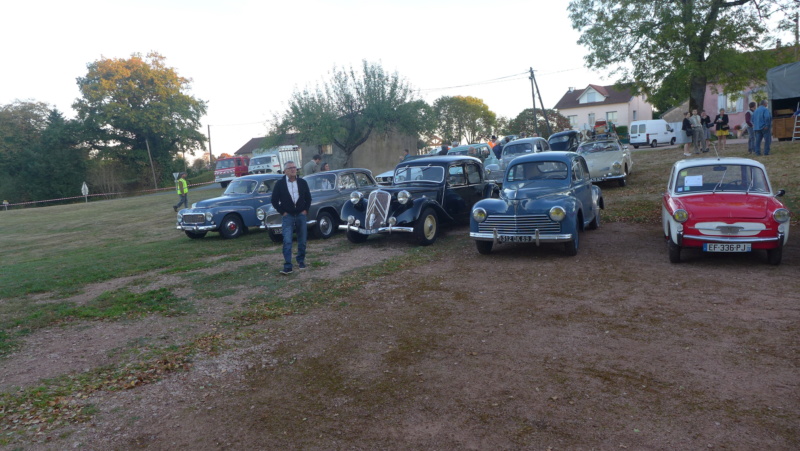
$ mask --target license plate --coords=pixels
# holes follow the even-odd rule
[[[738,243],[734,244],[722,243],[703,243],[703,250],[707,252],[751,252],[751,243]]]
[[[591,178],[591,182],[600,182],[604,181],[604,178]]]
[[[500,236],[499,239],[500,242],[531,242],[533,241],[533,237],[531,236]]]

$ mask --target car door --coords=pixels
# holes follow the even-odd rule
[[[583,157],[579,156],[572,159],[572,178],[571,182],[573,187],[572,192],[582,205],[583,211],[583,219],[585,223],[593,219],[596,213],[592,197],[592,186],[587,165]]]
[[[472,188],[467,182],[465,170],[465,165],[463,161],[450,164],[447,170],[445,187],[442,206],[447,213],[458,222],[463,222],[468,221],[472,199]]]

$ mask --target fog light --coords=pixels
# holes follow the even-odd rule
[[[391,226],[393,226],[397,223],[397,219],[394,217],[390,217],[388,220],[388,224]]]
[[[348,225],[352,225],[355,221],[355,220],[354,216],[350,215],[349,217],[348,215],[347,221]]]
[[[355,226],[358,227],[359,227],[361,223],[360,224],[360,220],[355,220],[354,223]]]

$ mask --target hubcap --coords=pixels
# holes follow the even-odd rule
[[[239,229],[238,228],[235,222],[231,221],[230,221],[227,228],[229,232],[235,232]]]
[[[330,220],[329,222],[327,218],[322,218],[320,221],[320,229],[324,235],[326,235],[330,233],[331,225]]]
[[[427,240],[431,240],[435,236],[436,226],[436,222],[433,216],[429,216],[425,218],[424,227],[424,234]]]

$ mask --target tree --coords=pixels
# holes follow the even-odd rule
[[[442,96],[434,102],[433,108],[438,124],[438,132],[445,142],[456,141],[461,142],[465,137],[468,142],[476,142],[480,139],[490,135],[496,123],[496,116],[481,99],[469,96]]]
[[[670,0],[646,2],[635,0],[572,0],[568,8],[573,27],[582,33],[578,42],[589,48],[589,54],[584,57],[588,67],[601,70],[612,69],[611,73],[622,75],[618,83],[632,82],[636,91],[646,94],[655,104],[680,104],[689,94],[691,108],[702,108],[707,84],[711,82],[730,92],[740,91],[752,83],[764,80],[767,67],[772,67],[780,56],[773,52],[756,51],[770,46],[775,36],[768,31],[767,20],[775,14],[789,7],[784,0]]]
[[[335,145],[345,153],[344,166],[348,166],[354,151],[374,133],[386,133],[397,131],[416,135],[424,128],[420,121],[420,110],[424,104],[414,101],[409,84],[397,73],[389,74],[378,64],[363,61],[361,73],[353,69],[333,69],[330,79],[314,90],[307,89],[293,93],[287,111],[274,119],[272,132],[264,145],[270,146],[280,142],[285,134],[292,132],[297,133],[299,141]]]
[[[152,177],[149,160],[152,156],[157,179],[161,182],[172,181],[171,172],[184,169],[177,155],[184,152],[194,154],[195,149],[204,149],[205,136],[200,132],[200,119],[206,112],[206,103],[188,94],[191,80],[178,75],[174,68],[167,67],[163,56],[153,52],[143,57],[137,52],[128,59],[102,59],[89,64],[87,76],[77,79],[82,96],[73,105],[80,119],[91,133],[88,137],[91,148],[97,151],[97,157],[112,159],[120,163],[128,177],[145,185]]]
[[[505,129],[501,130],[503,134],[518,134],[524,131],[528,136],[532,136],[535,130],[538,130],[539,136],[545,138],[549,138],[550,134],[550,129],[554,133],[565,130],[570,129],[571,127],[568,119],[555,110],[549,109],[544,110],[550,124],[549,130],[542,109],[536,109],[537,128],[534,128],[533,121],[534,116],[532,107],[524,110],[515,118],[508,123]]]

